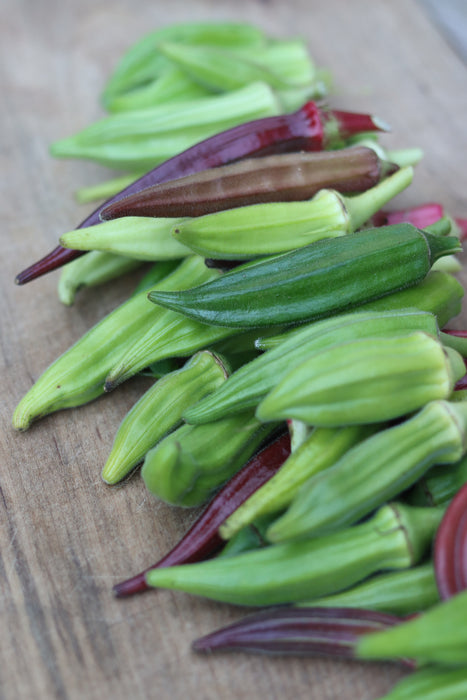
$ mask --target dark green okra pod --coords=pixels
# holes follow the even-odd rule
[[[397,418],[420,408],[430,401],[449,398],[457,380],[465,374],[465,366],[462,357],[453,349],[444,347],[438,340],[421,330],[405,335],[391,336],[346,342],[315,354],[285,375],[277,385],[259,404],[256,414],[260,420],[298,419],[308,424],[329,427],[348,424],[380,422]]]
[[[463,457],[458,463],[451,465],[438,465],[430,469],[414,486],[410,491],[407,497],[408,502],[414,505],[427,506],[442,505],[447,504],[467,481],[467,457]]]
[[[437,667],[431,667],[419,670],[402,679],[393,689],[380,700],[464,700],[467,696],[467,669],[463,668],[457,669],[441,669]]]
[[[382,572],[355,586],[336,594],[300,603],[299,606],[356,608],[367,609],[404,616],[427,609],[438,603],[440,598],[436,583],[432,561],[401,571]]]
[[[157,292],[149,294],[151,301],[161,304],[205,323],[237,327],[258,327],[298,322],[336,314],[420,282],[428,273],[433,263],[440,257],[460,251],[461,247],[456,237],[437,237],[422,231],[409,224],[400,224],[361,231],[344,237],[319,241],[293,251],[242,266],[224,274],[220,279],[183,292]]]
[[[383,503],[393,498],[413,484],[434,464],[457,462],[467,450],[467,402],[457,403],[443,401],[433,401],[404,422],[380,431],[351,448],[332,466],[324,472],[315,475],[303,485],[287,512],[273,524],[268,532],[268,538],[274,542],[319,535],[346,527],[359,520]]]
[[[197,400],[212,391],[224,381],[227,375],[226,370],[219,357],[208,351],[201,351],[190,359],[183,368],[167,374],[153,385],[133,407],[125,417],[118,430],[109,456],[102,473],[102,479],[109,484],[115,484],[129,474],[132,469],[143,460],[146,453],[167,433],[179,425],[184,407]]]
[[[444,601],[412,620],[408,621],[387,632],[364,636],[357,645],[357,657],[364,659],[379,659],[412,658],[420,664],[438,664],[442,666],[467,666],[467,591],[462,591],[448,600]]]
[[[148,490],[163,500],[174,505],[189,506],[199,505],[207,501],[214,491],[237,472],[248,460],[260,445],[274,429],[276,425],[263,426],[255,419],[253,411],[249,411],[234,417],[201,426],[183,425],[167,436],[146,454],[142,470],[142,476]]]
[[[384,505],[369,521],[334,534],[301,542],[268,546],[258,551],[244,553],[234,557],[154,570],[147,574],[147,583],[151,586],[179,590],[234,604],[262,606],[303,601],[337,592],[353,585],[380,570],[406,568],[420,561],[430,544],[443,513],[443,509],[418,509],[399,504]]]
[[[276,474],[254,493],[230,515],[220,528],[219,532],[224,539],[228,539],[259,516],[269,513],[278,513],[290,504],[304,482],[313,475],[329,468],[354,445],[373,432],[375,428],[366,426],[347,426],[339,428],[315,428],[310,435],[288,458]]]
[[[255,406],[276,386],[292,367],[297,367],[305,360],[316,353],[351,340],[401,334],[414,330],[423,330],[433,335],[437,334],[436,318],[431,314],[413,309],[405,309],[396,311],[374,312],[356,312],[318,321],[290,332],[280,346],[272,349],[255,359],[231,375],[222,387],[186,411],[184,417],[189,423],[204,423]]]

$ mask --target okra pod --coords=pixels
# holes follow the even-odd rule
[[[283,541],[291,539],[312,537],[344,528],[356,522],[385,502],[393,498],[413,484],[432,466],[439,463],[450,464],[457,462],[467,451],[467,402],[431,401],[413,416],[401,423],[379,431],[351,448],[326,471],[311,477],[302,487],[286,513],[273,524],[268,532],[268,538],[272,541]]]
[[[414,567],[398,571],[382,572],[362,582],[355,586],[336,594],[297,604],[299,606],[367,609],[402,616],[410,615],[430,608],[440,601],[432,561]]]
[[[240,207],[181,221],[173,226],[173,235],[175,239],[195,252],[204,256],[225,259],[240,260],[288,251],[325,238],[334,238],[348,234],[361,227],[364,222],[385,203],[394,197],[411,183],[413,176],[413,168],[405,168],[398,171],[375,186],[358,195],[346,197],[335,190],[320,190],[310,201],[274,202]]]
[[[365,230],[346,237],[322,240],[296,250],[242,266],[224,274],[217,280],[183,292],[156,292],[149,295],[150,300],[205,323],[235,327],[260,327],[315,319],[347,310],[417,283],[424,279],[436,259],[460,250],[459,239],[449,236],[439,238],[417,229],[408,223],[392,226]]]
[[[467,483],[467,457],[463,457],[459,462],[451,465],[447,465],[441,464],[433,467],[416,483],[409,493],[409,502],[414,505],[427,506],[443,505],[450,502],[465,483]]]
[[[238,605],[272,605],[304,601],[344,590],[380,570],[406,568],[420,561],[429,546],[442,515],[443,509],[419,509],[399,504],[390,504],[382,507],[370,520],[337,533],[301,542],[272,545],[258,551],[241,554],[235,557],[149,571],[146,577],[147,585],[183,591]]]
[[[382,422],[403,416],[420,408],[430,401],[449,398],[457,380],[465,374],[465,366],[462,357],[453,349],[444,347],[438,340],[421,330],[402,335],[351,341],[316,353],[286,374],[258,406],[256,413],[259,419],[264,421],[294,418],[312,425],[328,427],[350,424]]]
[[[26,430],[32,421],[60,409],[82,405],[103,394],[105,379],[111,368],[122,354],[156,325],[159,317],[165,320],[160,322],[166,327],[166,335],[161,343],[159,354],[153,353],[151,361],[173,356],[182,356],[192,353],[193,341],[186,350],[182,334],[170,337],[170,325],[166,325],[167,313],[147,302],[147,289],[131,298],[104,318],[53,363],[39,378],[19,403],[13,417],[13,426],[19,430]],[[201,259],[191,256],[177,266],[171,261],[160,263],[154,274],[161,275],[159,284],[173,289],[210,276]]]
[[[220,358],[208,351],[201,351],[190,359],[183,368],[167,374],[153,385],[133,407],[123,420],[116,434],[112,448],[102,473],[102,479],[109,484],[114,484],[126,477],[133,468],[143,460],[146,453],[167,433],[179,425],[184,407],[212,391],[225,380],[227,373]]]
[[[467,627],[465,623],[467,612],[467,590],[455,595],[447,601],[443,601],[424,613],[391,629],[362,637],[357,644],[357,657],[363,659],[391,659],[405,657],[413,659],[419,664],[436,664],[449,667],[466,666],[467,662]]]
[[[77,293],[81,288],[96,286],[105,283],[131,271],[140,266],[141,262],[124,256],[97,251],[93,251],[69,263],[63,268],[58,284],[58,296],[61,302],[68,306],[73,304]]]
[[[199,505],[207,501],[212,493],[244,466],[261,444],[276,428],[274,424],[267,427],[261,425],[250,411],[237,416],[201,426],[183,425],[160,441],[155,447],[146,454],[142,470],[142,476],[145,484],[149,491],[168,503],[185,507]]]
[[[399,169],[395,165],[381,161],[372,149],[353,147],[334,151],[284,153],[247,159],[199,172],[168,182],[160,183],[118,200],[101,211],[101,219],[117,218],[124,216],[193,217],[260,202],[283,202],[309,199],[321,189],[330,187],[344,193],[362,192],[374,186],[384,177]]]
[[[224,539],[228,539],[259,516],[270,513],[278,513],[290,504],[302,485],[313,475],[329,468],[354,445],[371,433],[372,429],[365,426],[347,426],[342,428],[314,428],[310,435],[289,457],[278,472],[231,514],[221,526],[219,532]]]
[[[453,669],[447,669],[435,667],[431,667],[418,670],[399,681],[393,689],[379,700],[464,700],[467,695],[467,671],[465,668]]]
[[[171,234],[173,226],[179,224],[181,219],[138,217],[124,217],[124,218],[74,230],[64,234],[60,238],[60,244],[66,248],[88,251],[101,251],[125,256],[129,258],[138,260],[157,261],[171,259],[180,259],[192,254],[191,250],[175,239]]]
[[[370,311],[349,313],[314,322],[290,331],[279,345],[259,356],[232,374],[221,388],[186,411],[184,417],[187,422],[196,423],[208,422],[232,413],[256,406],[281,380],[289,372],[291,367],[297,367],[308,358],[319,352],[352,340],[391,335],[395,336],[415,330],[422,330],[433,335],[438,333],[436,319],[432,314],[414,309],[403,309],[395,311],[374,312]]]
[[[467,589],[467,558],[466,554],[467,532],[466,506],[467,500],[467,486],[463,485],[448,507],[437,532],[434,548],[434,564],[438,588],[442,599],[447,599],[463,590]]]

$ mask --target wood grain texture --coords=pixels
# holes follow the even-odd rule
[[[156,560],[182,535],[195,514],[158,503],[147,495],[139,477],[114,490],[101,483],[100,472],[110,448],[117,425],[148,384],[140,378],[85,407],[61,412],[40,421],[24,434],[15,434],[9,425],[15,405],[47,365],[98,320],[127,297],[138,276],[129,276],[96,292],[83,292],[72,309],[62,307],[56,297],[57,272],[19,289],[12,284],[15,273],[53,247],[59,235],[77,224],[89,210],[75,204],[71,193],[80,186],[99,182],[107,173],[102,168],[81,162],[53,161],[48,154],[48,143],[83,127],[102,114],[97,96],[121,52],[149,29],[178,20],[234,18],[255,22],[276,36],[304,35],[317,62],[332,69],[337,87],[330,103],[338,108],[372,111],[391,123],[394,131],[383,140],[388,147],[422,146],[427,154],[409,191],[398,198],[401,205],[440,200],[451,213],[465,216],[467,69],[418,4],[407,0],[355,0],[351,4],[335,0],[234,0],[181,0],[142,2],[131,0],[82,0],[77,4],[54,0],[4,0],[0,4],[1,165],[2,179],[1,334],[2,400],[0,412],[0,607],[2,615],[0,642],[0,697],[9,700],[26,698],[95,699],[200,698],[204,700],[295,697],[316,700],[370,700],[385,693],[403,672],[393,666],[353,664],[296,658],[278,659],[233,654],[199,658],[190,652],[189,641],[241,616],[245,611],[179,594],[156,592],[126,602],[112,599],[111,585]]]

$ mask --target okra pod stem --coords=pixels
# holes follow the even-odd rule
[[[126,477],[134,467],[142,461],[146,453],[168,432],[179,425],[184,407],[212,391],[226,379],[226,370],[219,357],[207,351],[202,351],[191,358],[182,369],[168,373],[153,385],[133,407],[123,420],[115,437],[113,446],[102,473],[102,478],[106,483],[114,484]]]
[[[274,440],[250,459],[245,466],[232,477],[217,493],[186,534],[174,548],[159,561],[139,574],[114,586],[114,592],[119,598],[150,589],[145,581],[145,575],[150,569],[189,563],[206,559],[212,556],[225,545],[218,532],[219,525],[245,500],[277,471],[290,453],[290,439],[286,432]]]
[[[304,601],[336,592],[349,587],[380,570],[406,568],[420,561],[431,541],[442,515],[442,509],[416,509],[400,504],[385,505],[368,521],[340,532],[306,541],[274,545],[228,558],[150,571],[146,577],[147,585],[183,591],[238,605],[271,605]]]
[[[274,542],[320,535],[347,527],[370,513],[383,503],[393,498],[413,484],[434,464],[456,462],[464,455],[467,448],[467,404],[433,400],[412,417],[399,424],[379,431],[352,447],[328,469],[311,477],[302,487],[286,513],[272,524],[267,537]]]

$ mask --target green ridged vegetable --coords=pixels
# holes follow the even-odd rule
[[[409,224],[398,224],[359,232],[340,238],[322,240],[296,250],[235,269],[212,282],[184,292],[155,292],[148,295],[152,302],[163,305],[204,323],[235,327],[259,327],[310,320],[344,311],[417,283],[425,277],[437,258],[460,251],[459,239],[452,237],[437,237],[422,231]]]
[[[225,384],[214,393],[186,411],[183,418],[191,423],[203,423],[255,406],[289,373],[291,368],[297,367],[312,355],[348,341],[373,337],[402,334],[415,330],[422,330],[433,335],[438,334],[436,320],[432,314],[414,309],[378,312],[368,311],[345,314],[318,321],[296,329],[285,335],[282,343],[252,361],[230,376]]]
[[[268,435],[275,429],[276,425],[262,426],[251,411],[237,416],[201,426],[183,425],[165,438],[146,454],[142,470],[142,477],[149,491],[170,504],[188,507],[199,505],[207,501],[214,491],[238,471],[248,460]]]
[[[467,666],[467,659],[467,591],[462,591],[449,599],[440,603],[416,618],[396,626],[392,629],[363,636],[357,646],[357,657],[364,659],[379,659],[412,658],[420,664],[438,664],[442,666]]]
[[[58,297],[63,304],[70,306],[74,303],[76,294],[81,288],[98,286],[132,271],[140,266],[140,261],[111,253],[105,253],[98,251],[93,251],[66,264],[62,269],[57,288]]]
[[[411,486],[434,464],[454,464],[465,454],[467,447],[467,403],[452,403],[445,401],[433,401],[426,405],[416,414],[403,422],[380,431],[351,448],[325,472],[315,475],[305,483],[284,515],[273,523],[268,532],[268,538],[274,542],[313,537],[338,530],[349,526]]]
[[[440,601],[432,562],[427,562],[418,566],[400,571],[383,572],[370,578],[355,586],[333,595],[304,602],[297,605],[307,607],[348,607],[366,609],[404,616],[428,609]]]
[[[451,670],[441,669],[437,667],[432,667],[417,671],[404,678],[387,694],[379,700],[464,700],[467,696],[467,669],[463,668]]]
[[[438,465],[430,469],[414,486],[411,490],[408,496],[409,502],[414,505],[426,506],[441,505],[447,504],[467,481],[467,457],[463,457],[458,463],[451,465]]]
[[[352,233],[395,196],[411,183],[413,176],[413,168],[403,168],[361,194],[346,197],[334,190],[322,189],[310,201],[272,202],[241,207],[193,218],[189,218],[173,225],[173,235],[178,241],[197,253],[208,257],[239,260],[289,251],[325,238],[333,238]]]
[[[304,601],[333,593],[351,586],[380,570],[406,568],[420,561],[430,544],[435,531],[443,515],[443,509],[413,508],[399,504],[391,504],[383,507],[367,522],[334,534],[302,542],[269,546],[259,550],[224,559],[214,559],[200,563],[156,569],[147,573],[146,581],[151,586],[183,591],[238,605],[271,605]]]
[[[176,240],[171,235],[172,228],[179,223],[182,219],[166,218],[138,217],[123,217],[84,228],[79,228],[64,234],[60,238],[60,243],[63,247],[87,251],[94,250],[126,256],[128,258],[140,260],[153,261],[184,258],[192,254],[191,250]]]
[[[278,513],[290,504],[301,487],[311,476],[329,468],[354,445],[373,432],[375,428],[364,426],[347,426],[342,428],[315,428],[304,442],[291,454],[278,471],[262,486],[257,490],[228,517],[219,529],[219,534],[225,539],[229,539],[247,525],[254,521],[257,517],[271,513]]]
[[[102,478],[106,483],[114,484],[126,477],[136,465],[142,461],[146,453],[167,433],[179,425],[184,407],[212,391],[224,381],[227,375],[226,370],[219,357],[208,351],[203,351],[198,353],[187,362],[183,368],[169,373],[158,381],[142,396],[125,417],[117,431],[111,451],[102,473]]]
[[[40,377],[19,403],[13,417],[13,426],[19,430],[26,430],[33,420],[58,410],[81,405],[96,398],[104,393],[104,382],[113,365],[141,338],[145,338],[161,325],[165,333],[159,338],[153,338],[151,355],[148,362],[141,369],[155,361],[168,357],[188,355],[204,347],[204,339],[192,322],[184,323],[186,319],[148,303],[146,288],[105,317],[52,364]],[[175,289],[214,277],[219,273],[207,270],[202,259],[191,255],[177,266],[173,261],[160,262],[150,273],[155,288],[158,275],[161,281],[157,283],[166,288]]]
[[[380,422],[397,418],[420,408],[430,401],[448,398],[452,392],[456,381],[465,374],[465,367],[462,357],[453,349],[444,347],[438,340],[422,331],[416,331],[405,335],[391,336],[346,342],[315,354],[285,375],[277,385],[259,404],[256,414],[260,420],[298,419],[308,424],[328,427],[350,424]]]

